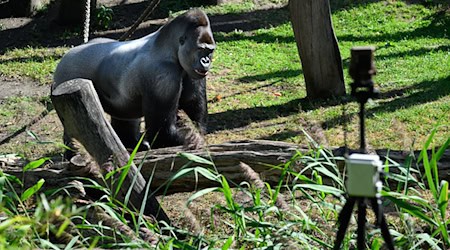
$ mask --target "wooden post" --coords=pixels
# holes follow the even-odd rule
[[[51,98],[56,111],[64,127],[65,134],[79,141],[96,161],[102,169],[104,174],[111,171],[115,168],[125,166],[130,158],[128,153],[110,124],[106,119],[101,104],[91,81],[83,79],[75,79],[62,83],[52,90]],[[127,176],[121,187],[118,198],[123,201],[128,190],[132,188],[130,202],[133,207],[139,210],[144,200],[146,185],[146,181],[132,162]],[[154,196],[147,197],[144,210],[144,214],[149,215],[154,215],[158,221],[163,220],[170,224],[169,219]],[[113,177],[118,180],[120,172]]]
[[[333,28],[331,17],[330,8],[328,0],[289,0],[289,6],[294,33],[305,79],[307,93],[307,97],[311,99],[345,95],[345,89],[341,58],[335,34]]]

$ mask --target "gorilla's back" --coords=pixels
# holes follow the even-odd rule
[[[112,49],[116,40],[103,38],[94,39],[88,43],[73,48],[63,56],[56,69],[53,78],[54,82],[52,89],[64,82],[76,78],[83,78],[85,79],[94,80],[96,71],[99,65]]]

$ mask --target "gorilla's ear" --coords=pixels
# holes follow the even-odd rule
[[[182,36],[179,38],[179,41],[180,45],[184,45],[184,44],[186,40],[186,35]]]

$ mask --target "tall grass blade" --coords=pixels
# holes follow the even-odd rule
[[[438,198],[438,195],[437,190],[433,176],[433,172],[432,167],[428,158],[428,156],[426,148],[424,147],[422,150],[422,155],[421,153],[423,165],[424,167],[426,180],[431,192],[432,193],[435,200],[439,199]]]
[[[441,182],[440,189],[439,193],[440,193],[438,201],[438,206],[441,213],[441,217],[445,220],[446,214],[446,210],[448,209],[449,197],[449,184],[446,180],[442,180]]]
[[[394,203],[399,207],[403,209],[408,213],[415,217],[421,219],[426,222],[430,225],[437,227],[439,226],[438,223],[431,218],[427,216],[423,211],[422,213],[422,209],[403,200],[395,197],[395,193],[382,191],[381,193],[383,197],[385,197]],[[408,199],[407,195],[406,197],[405,195],[404,199]]]
[[[79,236],[74,236],[76,237],[73,237],[69,243],[68,243],[64,249],[64,250],[68,250],[73,249],[73,248],[77,242],[79,238]]]
[[[434,155],[434,156],[436,160],[437,163],[442,157],[445,152],[450,146],[450,136],[446,141],[438,150]]]
[[[149,177],[148,181],[147,179],[146,187],[143,199],[144,200],[141,204],[141,207],[139,213],[138,222],[136,228],[136,230],[139,230],[139,226],[140,226],[142,221],[144,218],[145,205],[148,203],[146,202],[149,197],[150,193],[150,188],[151,184],[154,174],[156,168],[153,168],[152,173]],[[144,161],[142,161],[140,168],[140,170],[142,166]],[[159,214],[160,211],[157,211],[156,214]],[[145,160],[145,157],[144,158]]]
[[[130,168],[132,164],[138,150],[145,136],[145,133],[143,133],[135,148],[133,150],[130,156],[126,165],[121,168],[122,169],[114,194],[114,196],[117,196],[128,174]],[[133,185],[130,185],[130,189],[132,189]],[[127,202],[124,203],[127,204]]]
[[[305,189],[309,189],[334,195],[334,196],[338,197],[343,194],[345,192],[337,188],[329,186],[316,184],[296,184],[293,189],[295,190],[299,188]]]
[[[221,249],[222,250],[228,250],[231,246],[233,242],[233,238],[235,237],[231,236],[230,236],[224,244]]]
[[[214,166],[214,163],[206,159],[196,155],[189,153],[179,153],[180,156],[187,159],[188,160],[196,163],[203,164],[207,165]]]
[[[39,240],[42,248],[43,246],[45,250],[46,248],[47,250],[47,248],[56,250],[60,250],[60,248],[48,240],[40,238]]]
[[[423,242],[427,242],[428,245],[429,243],[430,249],[437,250],[441,250],[442,248],[436,243],[436,239],[432,238],[429,234],[425,233],[420,233],[415,236],[423,241],[416,244],[416,245],[411,248],[414,249],[418,249],[415,247],[417,247]]]
[[[423,150],[424,148],[425,150],[426,151],[422,150],[420,155],[419,156],[418,161],[420,162],[426,154],[427,153],[427,149],[429,148],[434,137],[437,131],[438,126],[435,126],[432,130],[430,135],[429,136],[427,140],[423,146]],[[425,152],[425,155],[424,154]]]
[[[43,165],[46,161],[50,160],[50,158],[46,157],[33,161],[32,161],[25,165],[25,167],[23,169],[24,172],[35,169]]]
[[[187,202],[187,206],[189,206],[191,202],[200,197],[207,194],[218,190],[220,188],[218,187],[210,187],[212,188],[207,188],[200,190],[194,194],[190,196]]]
[[[30,197],[37,193],[41,188],[45,182],[45,180],[44,179],[40,179],[36,184],[31,187],[27,189],[22,193],[21,198],[20,196],[21,201],[25,201],[26,200]]]

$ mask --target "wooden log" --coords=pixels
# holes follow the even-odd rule
[[[110,124],[106,119],[98,96],[90,80],[80,79],[74,79],[61,84],[51,91],[51,98],[56,111],[63,125],[65,133],[69,136],[79,141],[100,166],[103,173],[108,173],[119,167],[125,166],[131,158]],[[132,162],[128,173],[122,185],[118,194],[118,198],[123,202],[128,190],[132,188],[130,202],[133,207],[140,210],[145,196],[146,182],[144,178],[138,171],[138,170]],[[163,220],[170,224],[169,219],[154,196],[150,195],[146,200],[144,210],[144,214],[149,215],[153,215],[159,220]],[[115,180],[119,180],[120,172],[114,176]],[[115,190],[116,186],[111,189]]]
[[[259,174],[262,180],[272,184],[277,184],[280,176],[280,171],[272,168],[272,166],[282,164],[290,159],[296,152],[307,153],[310,149],[295,144],[280,142],[252,140],[225,143],[216,145],[211,145],[202,150],[189,151],[187,152],[213,161],[217,172],[225,176],[229,182],[238,184],[243,181],[251,181],[240,166],[242,161]],[[153,176],[150,188],[159,194],[166,192],[165,183],[182,167],[189,163],[187,159],[180,157],[179,153],[184,151],[182,147],[172,147],[152,150],[144,157],[145,153],[139,153],[134,162],[138,164],[143,161],[141,172],[146,179]],[[15,166],[11,162],[2,167],[3,171],[30,182],[28,186],[33,185],[41,178],[51,181],[46,184],[56,187],[62,187],[67,183],[64,178],[76,176],[88,176],[90,171],[88,162],[76,164],[78,171],[72,171],[74,163],[56,162],[48,169],[37,169],[26,173],[24,177],[22,168]],[[198,180],[191,173],[171,183],[166,193],[185,192],[215,186],[219,183],[199,176]],[[438,165],[440,179],[450,180],[450,150],[446,150]],[[377,150],[378,155],[384,157],[388,155],[394,162],[403,163],[408,154],[402,151],[386,150]],[[332,150],[334,156],[343,156],[344,151],[339,149]],[[191,167],[202,165],[206,167],[210,166],[199,164],[191,164]],[[415,151],[415,157],[419,155],[420,151]],[[396,168],[390,168],[390,171],[396,172]],[[83,171],[83,164],[88,170]],[[298,166],[299,170],[303,166]]]
[[[306,87],[307,97],[311,99],[345,95],[345,89],[341,57],[336,37],[335,35],[332,23],[329,2],[328,0],[290,0],[289,5],[291,20],[304,75]]]
[[[188,153],[207,159],[214,163],[214,168],[206,164],[194,163],[189,165],[189,160],[178,155],[185,150],[181,147],[175,147],[152,150],[145,158],[142,154],[138,155],[135,162],[138,163],[143,160],[143,166],[140,172],[145,176],[153,175],[152,182],[152,186],[158,188],[158,193],[164,193],[185,192],[208,187],[217,186],[219,183],[200,176],[196,177],[193,172],[171,182],[169,187],[161,189],[174,174],[184,167],[193,167],[197,166],[209,168],[226,177],[229,182],[237,185],[244,181],[249,181],[240,166],[241,162],[250,166],[254,171],[258,173],[263,180],[271,184],[275,184],[279,182],[281,172],[273,167],[284,163],[291,159],[294,154],[298,151],[306,152],[307,148],[302,148],[297,145],[281,142],[257,140],[243,140],[215,145],[211,145],[205,149],[188,151]]]

